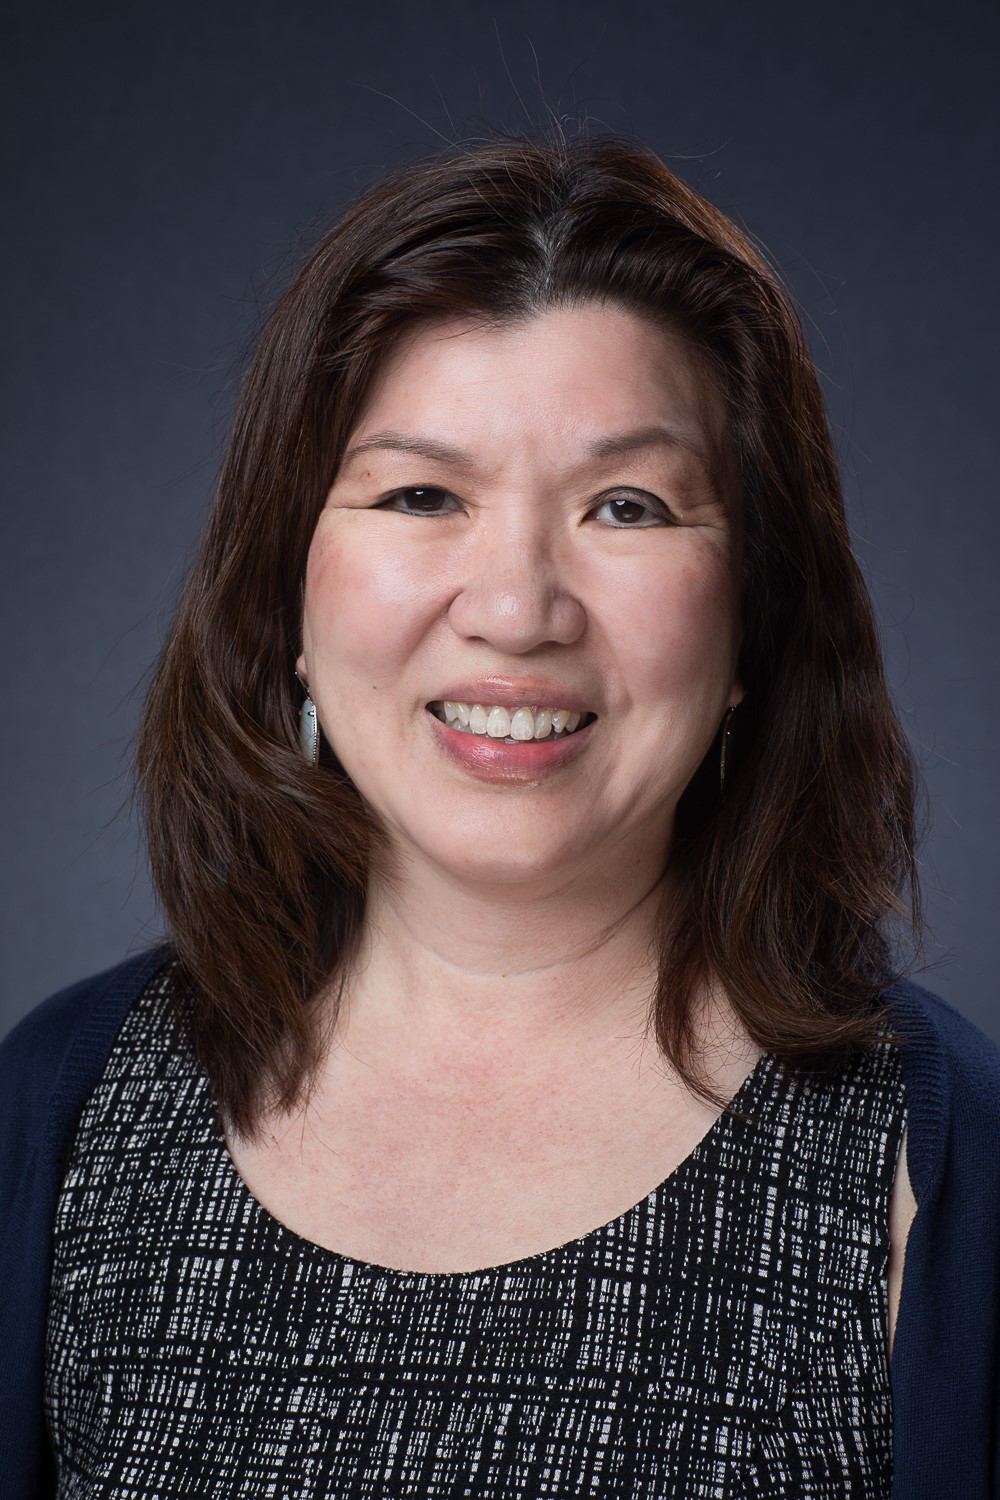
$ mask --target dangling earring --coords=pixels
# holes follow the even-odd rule
[[[299,732],[300,746],[305,760],[312,766],[316,766],[319,760],[320,744],[320,731],[316,707],[306,687],[306,696],[300,710],[299,721]]]
[[[727,707],[724,719],[721,740],[719,768],[720,795],[724,792],[727,752],[732,718],[739,704],[732,704]]]

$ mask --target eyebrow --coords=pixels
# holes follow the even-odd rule
[[[700,447],[676,429],[661,424],[651,424],[625,432],[595,439],[584,449],[584,457],[600,459],[619,456],[658,446],[680,448],[692,454],[701,464],[710,478],[714,478],[714,465]],[[385,430],[371,435],[348,449],[341,459],[341,467],[368,451],[387,450],[411,454],[458,468],[472,470],[479,466],[474,455],[432,438],[411,435],[392,430]]]
[[[412,454],[457,467],[472,469],[478,466],[474,456],[437,440],[388,430],[376,433],[349,448],[342,457],[341,466],[345,465],[357,456],[372,450],[389,450]]]
[[[651,424],[619,434],[614,434],[596,440],[587,447],[587,456],[600,458],[617,456],[658,446],[681,448],[696,458],[711,476],[714,472],[714,467],[709,456],[692,440],[677,429],[661,424]]]

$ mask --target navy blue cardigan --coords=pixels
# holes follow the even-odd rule
[[[1000,1049],[950,1006],[912,983],[900,982],[885,994],[898,1030],[908,1039],[902,1055],[908,1104],[907,1163],[918,1208],[909,1235],[891,1363],[894,1434],[893,1500],[1000,1500]],[[38,1500],[55,1495],[55,1472],[43,1414],[44,1345],[54,1208],[77,1120],[100,1075],[124,1016],[144,985],[170,954],[162,947],[61,992],[30,1013],[0,1046],[0,1489],[5,1500]]]

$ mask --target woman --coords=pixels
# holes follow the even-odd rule
[[[171,945],[56,997],[21,1025],[4,1051],[7,1355],[6,1453],[14,1495],[702,1496],[996,1496],[998,1053],[967,1021],[894,973],[887,926],[914,874],[911,761],[887,695],[870,604],[852,555],[818,385],[789,302],[758,254],[730,223],[647,153],[615,140],[551,146],[509,139],[407,169],[366,193],[319,244],[270,319],[247,377],[214,508],[147,706],[137,757],[153,866]]]

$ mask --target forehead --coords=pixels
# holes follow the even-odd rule
[[[678,440],[715,468],[726,445],[723,404],[701,357],[680,335],[660,324],[612,306],[587,302],[579,306],[556,308],[518,322],[492,327],[460,319],[421,325],[404,334],[387,357],[348,440],[347,455],[386,431],[409,433],[478,451],[483,460],[506,458],[527,448],[568,458],[591,450],[616,433],[660,426],[677,434]]]

